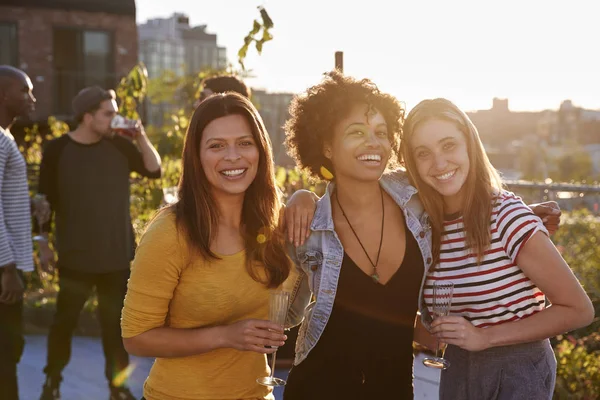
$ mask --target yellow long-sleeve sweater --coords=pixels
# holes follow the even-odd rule
[[[222,260],[210,260],[198,259],[192,263],[187,262],[188,248],[183,237],[177,232],[174,215],[170,212],[163,212],[151,224],[143,236],[134,260],[122,317],[122,334],[124,338],[130,338],[157,327],[194,328],[229,324],[246,319],[268,319],[269,291],[264,284],[254,281],[246,271],[244,251],[233,255],[221,256]],[[149,400],[171,400],[272,399],[272,389],[256,384],[256,379],[268,375],[269,369],[264,355],[253,352],[242,352],[227,347],[199,355],[179,358],[158,358],[152,367],[144,388],[144,396]]]

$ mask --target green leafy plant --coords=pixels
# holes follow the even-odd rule
[[[591,299],[596,309],[596,316],[600,311],[600,219],[587,210],[582,209],[573,212],[563,214],[560,229],[554,234],[552,238],[563,257],[579,280]],[[599,327],[597,321],[588,328],[581,331],[581,335],[585,336]]]
[[[246,69],[244,63],[245,58],[252,43],[254,42],[257,51],[259,55],[262,54],[262,50],[265,43],[273,39],[271,31],[274,25],[272,20],[266,10],[263,6],[259,6],[258,8],[260,15],[260,22],[257,18],[253,22],[253,27],[244,39],[244,43],[238,52],[238,61],[244,71]]]
[[[561,400],[595,400],[600,398],[600,333],[594,333],[586,337],[577,339],[572,336],[562,338],[555,348],[555,352],[557,360],[557,376],[554,399]]]
[[[567,336],[558,337],[554,347],[558,364],[557,369],[557,380],[554,398],[561,399],[591,400],[600,398],[600,333],[600,322],[598,318],[600,311],[600,247],[597,243],[600,239],[600,219],[592,214],[587,210],[583,209],[569,213],[563,213],[561,227],[552,238],[562,255],[584,287],[595,307],[597,317],[594,322],[587,327],[572,332]]]
[[[128,74],[122,78],[116,89],[116,93],[119,100],[119,113],[128,118],[135,119],[139,119],[138,107],[144,99],[147,93],[148,87],[148,75],[147,70],[144,64],[140,62],[132,68]]]

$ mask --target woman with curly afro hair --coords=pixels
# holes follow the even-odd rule
[[[283,399],[341,399],[412,398],[413,334],[419,296],[427,268],[431,265],[430,234],[422,225],[423,212],[419,202],[414,200],[416,192],[404,175],[385,171],[397,163],[404,108],[393,96],[383,93],[369,79],[357,80],[337,72],[329,72],[322,81],[294,99],[290,108],[291,116],[286,125],[287,145],[292,156],[312,177],[330,180],[324,196],[318,200],[311,225],[306,213],[303,226],[310,234],[292,238],[295,245],[290,254],[299,272],[288,317],[290,326],[303,320],[296,346],[296,356]],[[296,217],[292,208],[287,211],[286,220],[293,221]]]

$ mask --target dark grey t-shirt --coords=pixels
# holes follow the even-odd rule
[[[92,144],[82,144],[75,141],[67,134],[49,142],[44,150],[40,173],[39,192],[46,195],[54,212],[56,221],[56,240],[59,268],[64,268],[93,273],[101,273],[130,268],[129,264],[134,255],[135,244],[130,212],[130,172],[134,171],[146,177],[155,178],[160,177],[160,171],[152,172],[145,169],[142,156],[137,147],[126,139],[119,136]]]

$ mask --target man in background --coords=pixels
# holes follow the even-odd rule
[[[10,400],[18,400],[17,366],[22,354],[24,345],[22,312],[24,287],[22,277],[22,272],[29,272],[34,269],[31,230],[31,214],[26,163],[9,130],[16,118],[28,116],[34,109],[35,99],[32,93],[33,87],[30,78],[22,71],[3,64],[0,68],[0,392],[3,399]]]
[[[49,142],[44,150],[40,171],[39,192],[47,197],[56,222],[55,243],[58,254],[59,290],[54,321],[49,332],[47,364],[44,370],[46,377],[41,400],[59,399],[63,371],[70,359],[71,341],[81,310],[95,287],[98,298],[98,311],[105,361],[105,372],[112,400],[134,400],[133,396],[125,384],[129,359],[121,341],[120,317],[130,272],[130,263],[134,254],[135,242],[130,213],[130,172],[136,172],[143,176],[156,179],[161,176],[160,157],[150,142],[140,122],[133,131],[128,132],[136,143],[114,132],[110,124],[118,112],[114,91],[95,86],[84,89],[73,99],[73,110],[78,125],[75,130]],[[47,242],[40,243],[42,268],[48,270],[55,257]],[[48,235],[51,223],[47,223],[43,231]]]

